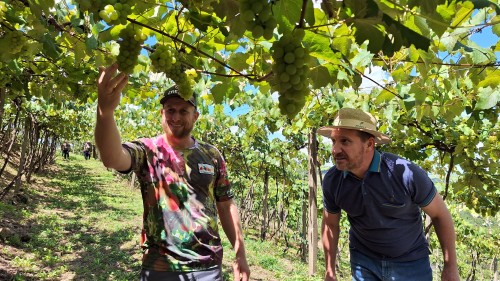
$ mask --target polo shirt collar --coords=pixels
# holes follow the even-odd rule
[[[368,172],[380,172],[381,154],[376,150],[375,149],[372,161],[369,167]],[[343,171],[343,174],[344,178],[350,173],[347,171]]]

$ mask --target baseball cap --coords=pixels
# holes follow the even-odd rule
[[[174,97],[178,97],[184,99],[182,96],[180,94],[177,85],[174,85],[165,91],[162,98],[160,100],[160,104],[162,104],[163,105],[169,98]],[[185,99],[185,100],[191,104],[196,108],[197,106],[196,98],[196,94],[194,91],[193,94],[188,100]]]

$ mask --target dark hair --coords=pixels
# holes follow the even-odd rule
[[[360,137],[363,142],[365,142],[370,138],[374,138],[374,135],[373,135],[369,133],[364,131],[359,131],[358,129],[357,133],[358,131],[358,136]]]

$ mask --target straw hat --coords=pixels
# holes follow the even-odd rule
[[[332,125],[322,127],[317,130],[317,133],[321,135],[329,138],[331,137],[331,133],[334,128],[341,128],[357,130],[366,132],[374,136],[376,144],[386,144],[392,141],[388,136],[377,131],[377,120],[370,114],[359,109],[345,108],[341,108],[337,113]]]

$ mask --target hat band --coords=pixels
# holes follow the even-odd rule
[[[342,119],[338,118],[334,120],[333,125],[334,126],[345,127],[349,127],[355,129],[363,129],[367,130],[376,131],[376,126],[370,123],[354,119]]]

